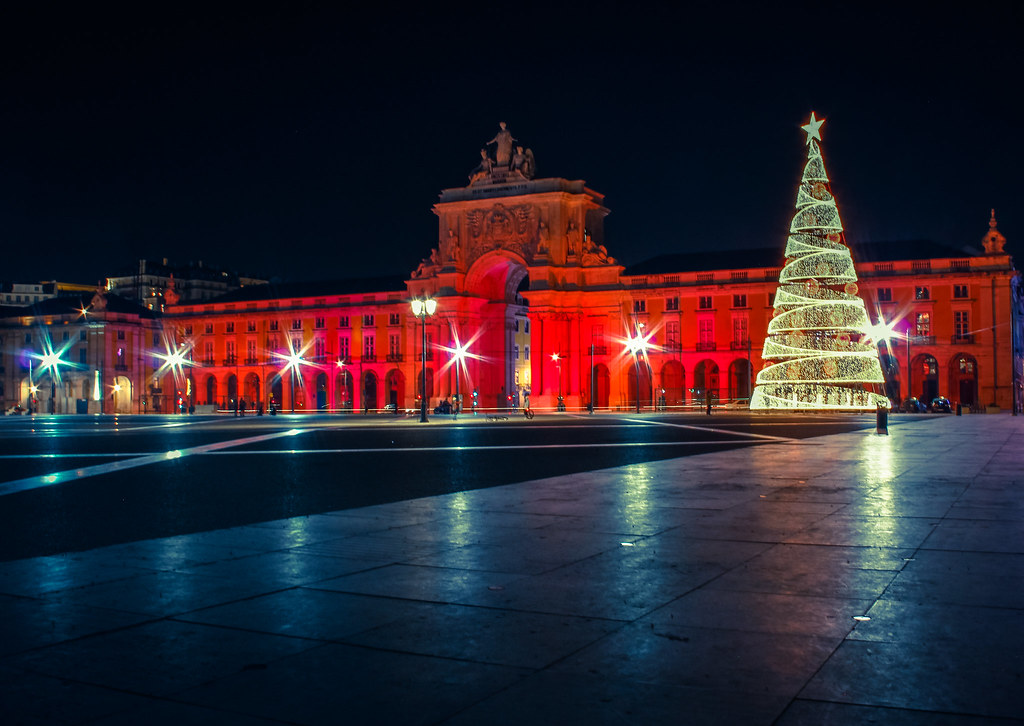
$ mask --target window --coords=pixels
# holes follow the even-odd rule
[[[916,335],[925,337],[931,335],[930,320],[930,313],[916,313]]]
[[[124,330],[117,330],[117,334],[116,336],[117,340],[121,340],[122,342],[126,338]]]
[[[30,333],[26,333],[25,336],[25,344],[31,344],[32,342],[32,334]]]
[[[79,340],[84,342],[87,338],[87,334],[85,330],[80,330],[79,335]]]
[[[82,347],[79,351],[79,363],[83,365],[87,363],[87,349]]]
[[[969,297],[968,289],[968,285],[953,285],[953,298],[965,299]]]
[[[530,347],[528,344],[524,349],[524,360],[529,361],[530,359]]]
[[[293,319],[291,325],[291,330],[302,330],[302,323],[301,319]]]
[[[400,334],[389,334],[389,354],[392,360],[398,360],[398,356],[400,355]]]
[[[316,361],[323,362],[326,357],[326,344],[325,339],[317,337],[314,341],[314,356]]]
[[[389,313],[389,325],[400,325],[400,317],[399,313]]]
[[[915,300],[926,300],[930,299],[930,289],[926,286],[915,286]]]
[[[236,355],[236,344],[234,340],[226,340],[225,356],[226,354],[225,364],[230,365],[236,363],[237,360]]]
[[[520,358],[520,348],[518,344],[514,346],[514,360],[518,361]]]
[[[966,339],[970,335],[969,316],[968,311],[954,311],[954,334],[957,339]]]
[[[325,329],[325,317],[316,317],[314,327],[317,329]]]
[[[235,331],[234,323],[232,320],[231,322],[227,322],[225,326],[225,332],[228,333],[234,333]]]
[[[350,340],[348,336],[340,336],[338,342],[338,356],[340,360],[348,360],[350,356]]]
[[[666,298],[665,307],[666,311],[679,311],[679,300],[678,296]]]
[[[770,293],[768,293],[768,307],[773,307],[774,303],[775,295],[774,291]]]
[[[62,340],[67,341],[68,341],[70,336],[69,331],[65,330],[66,331],[62,331]]]
[[[714,334],[714,322],[712,318],[703,318],[698,322],[699,336],[699,349],[704,350],[713,350],[715,341]]]
[[[646,300],[640,299],[638,300],[634,300],[633,309],[634,313],[641,313],[646,312]]]
[[[680,325],[678,321],[671,321],[666,323],[665,331],[666,348],[670,351],[677,351],[681,350],[679,333]]]
[[[339,317],[339,327],[344,328],[349,328],[350,326],[349,317],[346,315],[344,315]]]
[[[712,309],[712,296],[699,296],[698,303],[698,309]]]
[[[291,352],[297,355],[301,353],[303,348],[302,342],[302,338],[297,336],[292,338]]]
[[[880,302],[892,302],[892,288],[877,288],[877,300]]]
[[[363,314],[363,327],[373,327],[375,324],[375,319],[373,314]]]
[[[519,331],[520,333],[520,321],[517,317],[514,321],[514,332],[518,333]]]
[[[525,322],[524,328],[524,332],[528,334],[530,333],[530,323],[528,319],[526,319]]]
[[[193,333],[193,326],[189,324],[184,326],[184,335],[187,336],[191,336]]]
[[[279,329],[279,321],[275,320],[271,320],[269,323],[269,330],[272,331],[278,331]]]
[[[267,340],[267,347],[269,351],[275,351],[275,352],[280,350],[279,340],[277,336],[269,336]]]
[[[366,334],[363,338],[363,342],[364,346],[363,351],[363,357],[367,360],[375,360],[375,338],[373,334]]]
[[[256,332],[257,324],[255,320],[247,320],[247,332]]]
[[[206,323],[204,329],[204,333],[208,335],[212,335],[213,333],[213,324],[211,323]]]
[[[247,340],[246,349],[246,364],[256,364],[257,360],[256,340]]]
[[[733,294],[733,308],[747,308],[747,298],[746,294]]]
[[[213,342],[208,341],[204,343],[204,352],[203,363],[209,365],[213,365],[214,361],[214,349]]]
[[[735,349],[746,349],[748,342],[748,321],[746,317],[737,317],[733,319],[733,344]]]

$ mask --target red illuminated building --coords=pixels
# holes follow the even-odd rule
[[[104,400],[93,396],[94,383],[126,379],[110,409],[128,412],[235,409],[243,399],[248,408],[329,412],[419,409],[424,370],[429,409],[457,392],[453,352],[460,343],[467,351],[459,381],[466,411],[475,390],[480,408],[506,407],[530,393],[533,408],[556,408],[560,394],[568,410],[669,408],[749,398],[784,258],[780,248],[664,256],[626,269],[604,247],[604,197],[576,180],[532,177],[532,161],[519,152],[498,167],[488,158],[468,186],[444,190],[433,209],[438,219],[438,244],[407,278],[246,286],[215,299],[171,306],[163,317],[152,321],[140,315],[51,316],[51,324],[88,325],[90,348],[67,352],[79,365],[66,373],[71,397]],[[927,244],[901,243],[852,247],[861,293],[874,320],[890,322],[898,336],[880,348],[889,398],[946,396],[968,408],[1021,409],[1022,303],[1020,280],[992,216],[982,252],[972,254]],[[22,309],[8,308],[0,322],[5,365],[4,406],[25,402],[28,383],[26,329],[46,322]],[[413,316],[410,301],[429,296],[437,302],[435,314],[422,320]],[[127,332],[103,336],[104,326],[119,326]],[[129,336],[140,345],[125,346],[119,336]],[[132,350],[117,359],[118,345]]]

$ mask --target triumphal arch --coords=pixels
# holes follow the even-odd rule
[[[444,190],[434,208],[439,224],[438,245],[413,273],[406,286],[413,297],[430,296],[437,300],[442,334],[447,330],[452,338],[444,346],[471,341],[467,370],[473,387],[487,396],[481,406],[505,405],[508,397],[532,393],[532,406],[556,405],[559,394],[568,406],[588,405],[595,330],[602,331],[606,320],[620,318],[621,276],[623,269],[604,247],[603,220],[608,213],[602,195],[586,187],[583,181],[558,178],[536,178],[534,154],[522,146],[513,147],[511,134],[503,123],[493,142],[497,147],[493,158],[486,147],[466,186]]]

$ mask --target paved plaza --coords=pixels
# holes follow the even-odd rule
[[[0,563],[0,709],[6,723],[115,724],[781,724],[1003,724],[1024,722],[1024,417],[1001,415],[899,417],[885,437],[870,429],[800,440],[772,439],[756,446],[88,550]]]

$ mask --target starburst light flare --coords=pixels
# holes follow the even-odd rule
[[[878,406],[888,407],[888,400],[871,389],[884,383],[876,346],[864,333],[870,328],[865,305],[858,295],[857,277],[818,143],[823,119],[816,119],[812,112],[810,122],[801,127],[807,134],[807,160],[800,184],[785,253],[786,263],[782,270],[762,355],[766,366],[759,372],[751,403],[751,410],[873,410]]]

